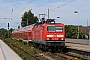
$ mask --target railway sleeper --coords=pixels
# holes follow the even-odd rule
[[[82,56],[86,57],[90,59],[90,52],[83,51],[72,49],[68,48],[68,52],[75,54],[78,56]]]

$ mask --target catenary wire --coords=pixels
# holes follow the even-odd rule
[[[53,11],[59,8],[71,3],[77,0],[73,0],[73,1],[68,2],[62,5],[55,8],[49,11]]]
[[[33,0],[31,0],[20,12],[16,15],[15,16],[13,19],[19,15],[27,6],[33,2]]]

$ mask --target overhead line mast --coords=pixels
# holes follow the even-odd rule
[[[12,8],[11,17],[11,21],[13,17],[13,7]],[[13,1],[12,0],[12,4],[13,6]]]
[[[49,8],[48,10],[48,20],[49,18]]]

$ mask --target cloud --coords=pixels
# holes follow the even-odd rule
[[[90,7],[90,1],[88,0],[77,0],[71,3],[61,7],[54,10],[54,8],[55,8],[67,3],[68,2],[73,0],[67,0],[69,1],[63,0],[64,1],[60,0],[62,1],[58,0],[52,0],[51,2],[47,1],[49,0],[45,1],[44,0],[40,1],[41,0],[37,1],[35,0],[24,9],[23,9],[31,0],[28,1],[24,0],[23,1],[22,3],[22,0],[16,1],[15,0],[12,4],[12,1],[4,1],[6,0],[2,1],[4,2],[0,1],[0,18],[4,18],[5,17],[9,18],[13,17],[14,19],[14,17],[16,18],[11,21],[12,20],[10,20],[0,19],[0,21],[2,20],[2,23],[6,23],[6,27],[7,26],[7,22],[10,22],[11,27],[14,26],[20,25],[21,20],[21,16],[25,13],[24,12],[29,10],[32,9],[32,11],[35,15],[36,16],[41,13],[43,13],[47,14],[47,11],[49,7],[50,11],[50,18],[53,18],[58,20],[57,22],[63,23],[66,24],[78,25],[78,14],[75,14],[74,11],[78,11],[79,15],[80,26],[81,25],[88,25],[86,24],[87,22],[87,18],[89,23],[88,23],[90,26],[90,16],[89,18],[90,14],[90,10],[89,5]],[[14,23],[16,22],[20,22],[18,24]],[[57,19],[58,16],[61,17]],[[13,14],[12,11],[12,7],[13,9]],[[46,14],[46,19],[47,17],[47,16]],[[45,2],[50,2],[48,3]]]

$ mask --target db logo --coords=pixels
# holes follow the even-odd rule
[[[54,37],[57,37],[57,35],[54,35]]]

